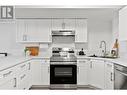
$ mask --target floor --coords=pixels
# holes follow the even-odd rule
[[[76,88],[54,88],[56,89],[44,86],[33,86],[29,89],[32,90],[98,90],[98,88],[88,85],[86,86],[79,86]]]

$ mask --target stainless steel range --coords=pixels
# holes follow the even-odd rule
[[[52,57],[50,59],[50,87],[53,88],[59,89],[60,88],[77,88],[76,83],[77,85],[77,58],[75,57],[74,50],[70,48],[53,48],[52,51]]]

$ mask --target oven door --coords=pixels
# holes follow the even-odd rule
[[[52,64],[54,65],[50,65],[50,84],[77,84],[77,70],[76,67],[77,69],[76,65],[56,65]]]

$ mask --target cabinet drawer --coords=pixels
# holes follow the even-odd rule
[[[30,62],[26,62],[24,63],[23,63],[17,66],[17,73],[19,74],[30,69]]]
[[[9,78],[15,75],[15,69],[14,68],[10,68],[6,70],[0,72],[0,80],[3,79]]]
[[[83,66],[87,64],[88,62],[88,60],[77,60],[77,65],[79,66]]]

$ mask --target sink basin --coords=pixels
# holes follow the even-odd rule
[[[104,58],[109,58],[114,59],[118,57],[106,56],[99,56],[97,57]]]
[[[92,57],[103,58],[109,58],[114,59],[118,57],[106,56],[102,56],[92,55],[88,57]]]

